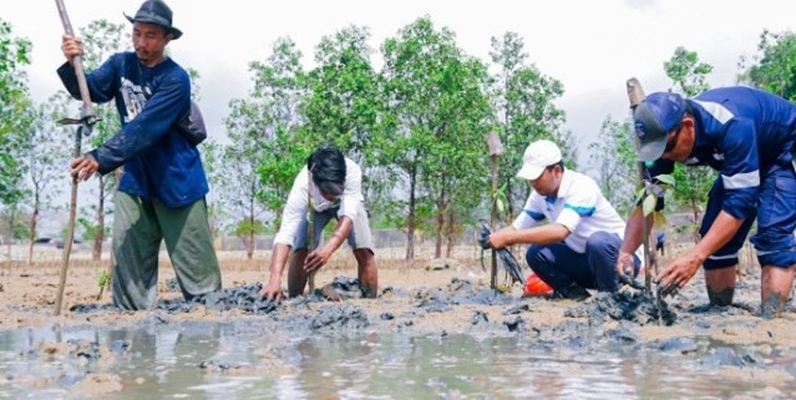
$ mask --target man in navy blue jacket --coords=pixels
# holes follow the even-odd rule
[[[113,269],[113,299],[120,308],[137,310],[151,307],[155,301],[160,243],[164,239],[185,299],[220,289],[221,285],[220,271],[209,228],[205,198],[208,191],[208,185],[198,151],[175,126],[190,108],[190,81],[186,71],[165,55],[165,48],[171,41],[179,38],[183,33],[172,25],[172,12],[162,0],[146,0],[133,17],[125,16],[133,25],[134,52],[116,53],[87,76],[91,99],[98,104],[114,100],[121,117],[121,130],[98,147],[71,162],[72,175],[85,182],[96,172],[107,174],[122,166],[124,170],[115,199],[113,242],[115,259]],[[57,69],[63,84],[74,98],[81,99],[74,69],[69,62]],[[66,35],[62,39],[62,50],[68,61],[83,53],[83,45],[79,39]]]
[[[749,239],[755,246],[762,269],[761,282],[761,314],[766,317],[777,316],[788,300],[796,267],[796,252],[794,237],[796,225],[796,175],[794,171],[794,141],[796,137],[796,106],[782,98],[756,89],[744,87],[729,87],[707,91],[692,99],[684,99],[675,93],[653,93],[634,110],[635,126],[640,145],[638,152],[639,159],[647,163],[649,176],[671,173],[674,161],[690,165],[708,165],[720,173],[711,190],[700,232],[701,238],[696,245],[672,261],[656,278],[665,294],[675,292],[689,281],[703,264],[710,303],[718,305],[732,304],[739,252],[756,218],[758,231]],[[628,223],[617,269],[623,269],[629,254],[641,243],[641,214],[637,213]]]

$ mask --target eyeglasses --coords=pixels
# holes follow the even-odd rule
[[[669,152],[673,149],[677,142],[680,133],[683,127],[682,123],[677,125],[674,129],[674,134],[667,138],[666,144],[664,152]]]

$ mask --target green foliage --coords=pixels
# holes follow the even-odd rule
[[[665,222],[664,214],[655,210],[658,201],[664,197],[666,192],[676,187],[676,181],[675,176],[664,174],[656,176],[655,182],[644,181],[637,189],[636,196],[634,204],[640,204],[642,214],[645,218],[654,213],[656,224]],[[634,212],[637,212],[638,208],[634,208]]]
[[[692,97],[710,88],[706,79],[713,69],[711,65],[700,62],[697,53],[688,50],[681,46],[678,47],[670,60],[664,62],[664,69],[668,77],[673,80],[674,86],[673,91],[683,94],[687,97]]]
[[[447,208],[455,202],[476,199],[477,187],[482,184],[487,171],[484,161],[487,154],[484,135],[488,130],[487,121],[491,113],[485,89],[488,79],[486,68],[480,61],[467,56],[457,47],[454,34],[446,28],[436,30],[430,18],[424,17],[402,28],[396,37],[388,38],[383,45],[385,89],[390,106],[387,119],[395,123],[394,130],[389,138],[380,138],[378,147],[382,164],[391,166],[409,186],[407,208],[407,230],[410,240],[406,258],[413,258],[413,236],[415,228],[434,214],[439,246]],[[434,211],[427,215],[420,215],[421,208]]]
[[[235,224],[233,229],[232,234],[239,237],[244,238],[248,237],[252,235],[257,235],[263,233],[265,229],[265,227],[262,222],[255,220],[254,221],[246,219],[247,220],[241,220],[236,224]]]
[[[28,131],[31,121],[30,104],[31,104],[25,66],[30,64],[31,43],[28,39],[15,37],[11,24],[0,18],[0,204],[12,207],[24,198],[25,192],[22,182],[26,170],[18,158],[20,149],[24,144],[24,138]]]
[[[102,270],[98,278],[98,286],[102,291],[102,289],[110,287],[111,282],[112,278],[110,273],[109,273],[107,269],[103,269],[105,270]]]
[[[759,54],[752,57],[742,57],[738,67],[742,70],[737,78],[739,82],[752,85],[779,95],[792,101],[796,101],[796,33],[789,31],[774,33],[765,29],[760,36],[758,47]]]

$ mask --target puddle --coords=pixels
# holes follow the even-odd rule
[[[485,337],[463,334],[412,335],[405,333],[367,333],[368,325],[360,320],[353,329],[276,333],[254,318],[221,323],[191,322],[164,324],[151,320],[130,328],[56,327],[0,331],[0,398],[195,399],[220,399],[413,398],[573,398],[583,399],[628,398],[662,399],[677,398],[789,398],[796,390],[796,350],[769,346],[731,346],[700,338],[679,338],[661,342],[639,343],[621,329],[605,332],[606,340],[563,343],[531,336]],[[475,322],[484,324],[482,315],[473,316]],[[336,322],[340,317],[331,314],[326,320]]]

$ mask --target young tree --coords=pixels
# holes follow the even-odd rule
[[[267,210],[279,216],[296,174],[303,165],[309,150],[296,143],[296,131],[301,122],[298,110],[304,95],[300,82],[304,74],[300,62],[302,54],[290,38],[279,38],[273,46],[272,55],[264,62],[255,61],[250,64],[250,71],[254,73],[254,86],[249,99],[235,99],[230,104],[230,113],[225,122],[231,144],[225,148],[223,166],[226,178],[224,191],[226,204],[233,217],[238,221],[234,230],[238,235],[243,235],[247,248],[247,255],[251,259],[254,249],[254,236],[266,227],[260,220]]]
[[[441,248],[441,233],[444,226],[444,217],[454,185],[460,184],[453,178],[460,174],[465,179],[480,175],[476,169],[472,175],[461,172],[480,165],[470,162],[474,153],[485,154],[478,151],[477,142],[485,149],[486,144],[483,139],[486,129],[483,124],[488,114],[488,104],[482,90],[484,67],[479,63],[466,57],[456,44],[454,34],[446,28],[437,31],[428,17],[424,17],[402,28],[397,37],[387,39],[382,48],[385,61],[384,72],[388,102],[396,125],[392,140],[386,141],[381,149],[382,163],[393,167],[408,184],[406,208],[407,246],[406,259],[414,258],[414,241],[415,231],[420,221],[418,217],[419,202],[426,202],[436,210],[437,256]]]
[[[23,151],[30,191],[29,207],[31,211],[28,227],[29,240],[28,259],[28,266],[32,263],[34,246],[38,233],[37,225],[41,212],[53,208],[53,200],[60,194],[62,187],[58,186],[59,182],[65,182],[64,166],[67,165],[70,146],[67,140],[69,136],[66,129],[56,124],[56,119],[65,115],[64,106],[68,100],[63,92],[59,92],[44,103],[39,105],[34,112],[32,125],[28,135],[26,135]]]
[[[126,37],[127,27],[120,24],[114,24],[104,19],[100,19],[81,29],[80,32],[85,48],[83,59],[86,70],[90,71],[98,67],[111,55],[126,50],[128,37]],[[114,193],[122,173],[120,168],[117,172],[103,176],[97,174],[97,186],[95,194],[95,202],[87,206],[85,212],[94,214],[94,221],[84,218],[82,223],[87,225],[86,231],[94,235],[91,239],[93,242],[92,261],[100,261],[102,252],[102,245],[108,231],[106,227],[106,216],[112,213],[111,203],[107,201],[109,196]],[[118,113],[113,102],[99,105],[95,105],[95,113],[102,119],[94,127],[92,134],[87,141],[89,146],[98,147],[121,129]]]
[[[563,95],[564,89],[560,81],[542,74],[534,64],[528,62],[528,54],[524,51],[524,40],[513,32],[507,32],[501,37],[492,37],[490,54],[492,62],[498,69],[493,76],[491,93],[497,129],[504,147],[509,150],[499,157],[502,184],[505,188],[509,215],[513,216],[523,205],[529,193],[529,189],[525,182],[518,182],[514,174],[521,166],[524,149],[533,141],[541,139],[551,139],[560,145],[566,160],[575,161],[574,141],[567,140],[569,132],[561,133],[560,130],[565,120],[564,112],[556,107],[554,102]]]
[[[31,104],[25,67],[30,61],[31,42],[27,39],[14,36],[11,24],[0,18],[0,205],[13,209],[18,208],[18,203],[23,199],[23,181],[24,169],[20,164],[18,157],[20,147],[24,145],[24,137],[28,132],[31,121]]]
[[[381,76],[374,70],[370,60],[373,50],[368,43],[371,34],[366,27],[349,26],[329,36],[324,36],[316,49],[315,59],[317,67],[310,71],[303,83],[307,90],[307,96],[301,107],[301,114],[306,122],[299,132],[300,140],[308,148],[314,148],[320,144],[332,144],[360,165],[363,171],[363,192],[369,202],[377,198],[385,188],[392,187],[390,180],[385,178],[385,170],[378,162],[378,144],[384,143],[376,137],[390,134],[385,128],[383,115],[385,107]]]
[[[612,119],[611,116],[607,116],[602,125],[597,142],[590,144],[590,161],[599,173],[599,183],[602,192],[610,203],[621,212],[628,211],[634,200],[638,171],[636,152],[633,139],[631,125],[627,122],[620,122]]]
[[[685,166],[676,162],[673,175],[676,182],[673,195],[676,200],[682,204],[686,204],[693,212],[693,240],[698,241],[698,224],[700,213],[703,204],[707,201],[707,197],[715,177],[713,170],[707,166]],[[708,74],[712,71],[713,67],[708,64],[700,62],[696,52],[689,51],[681,46],[676,49],[671,59],[664,63],[664,70],[673,83],[672,91],[679,93],[686,97],[692,97],[710,88],[706,80]]]

